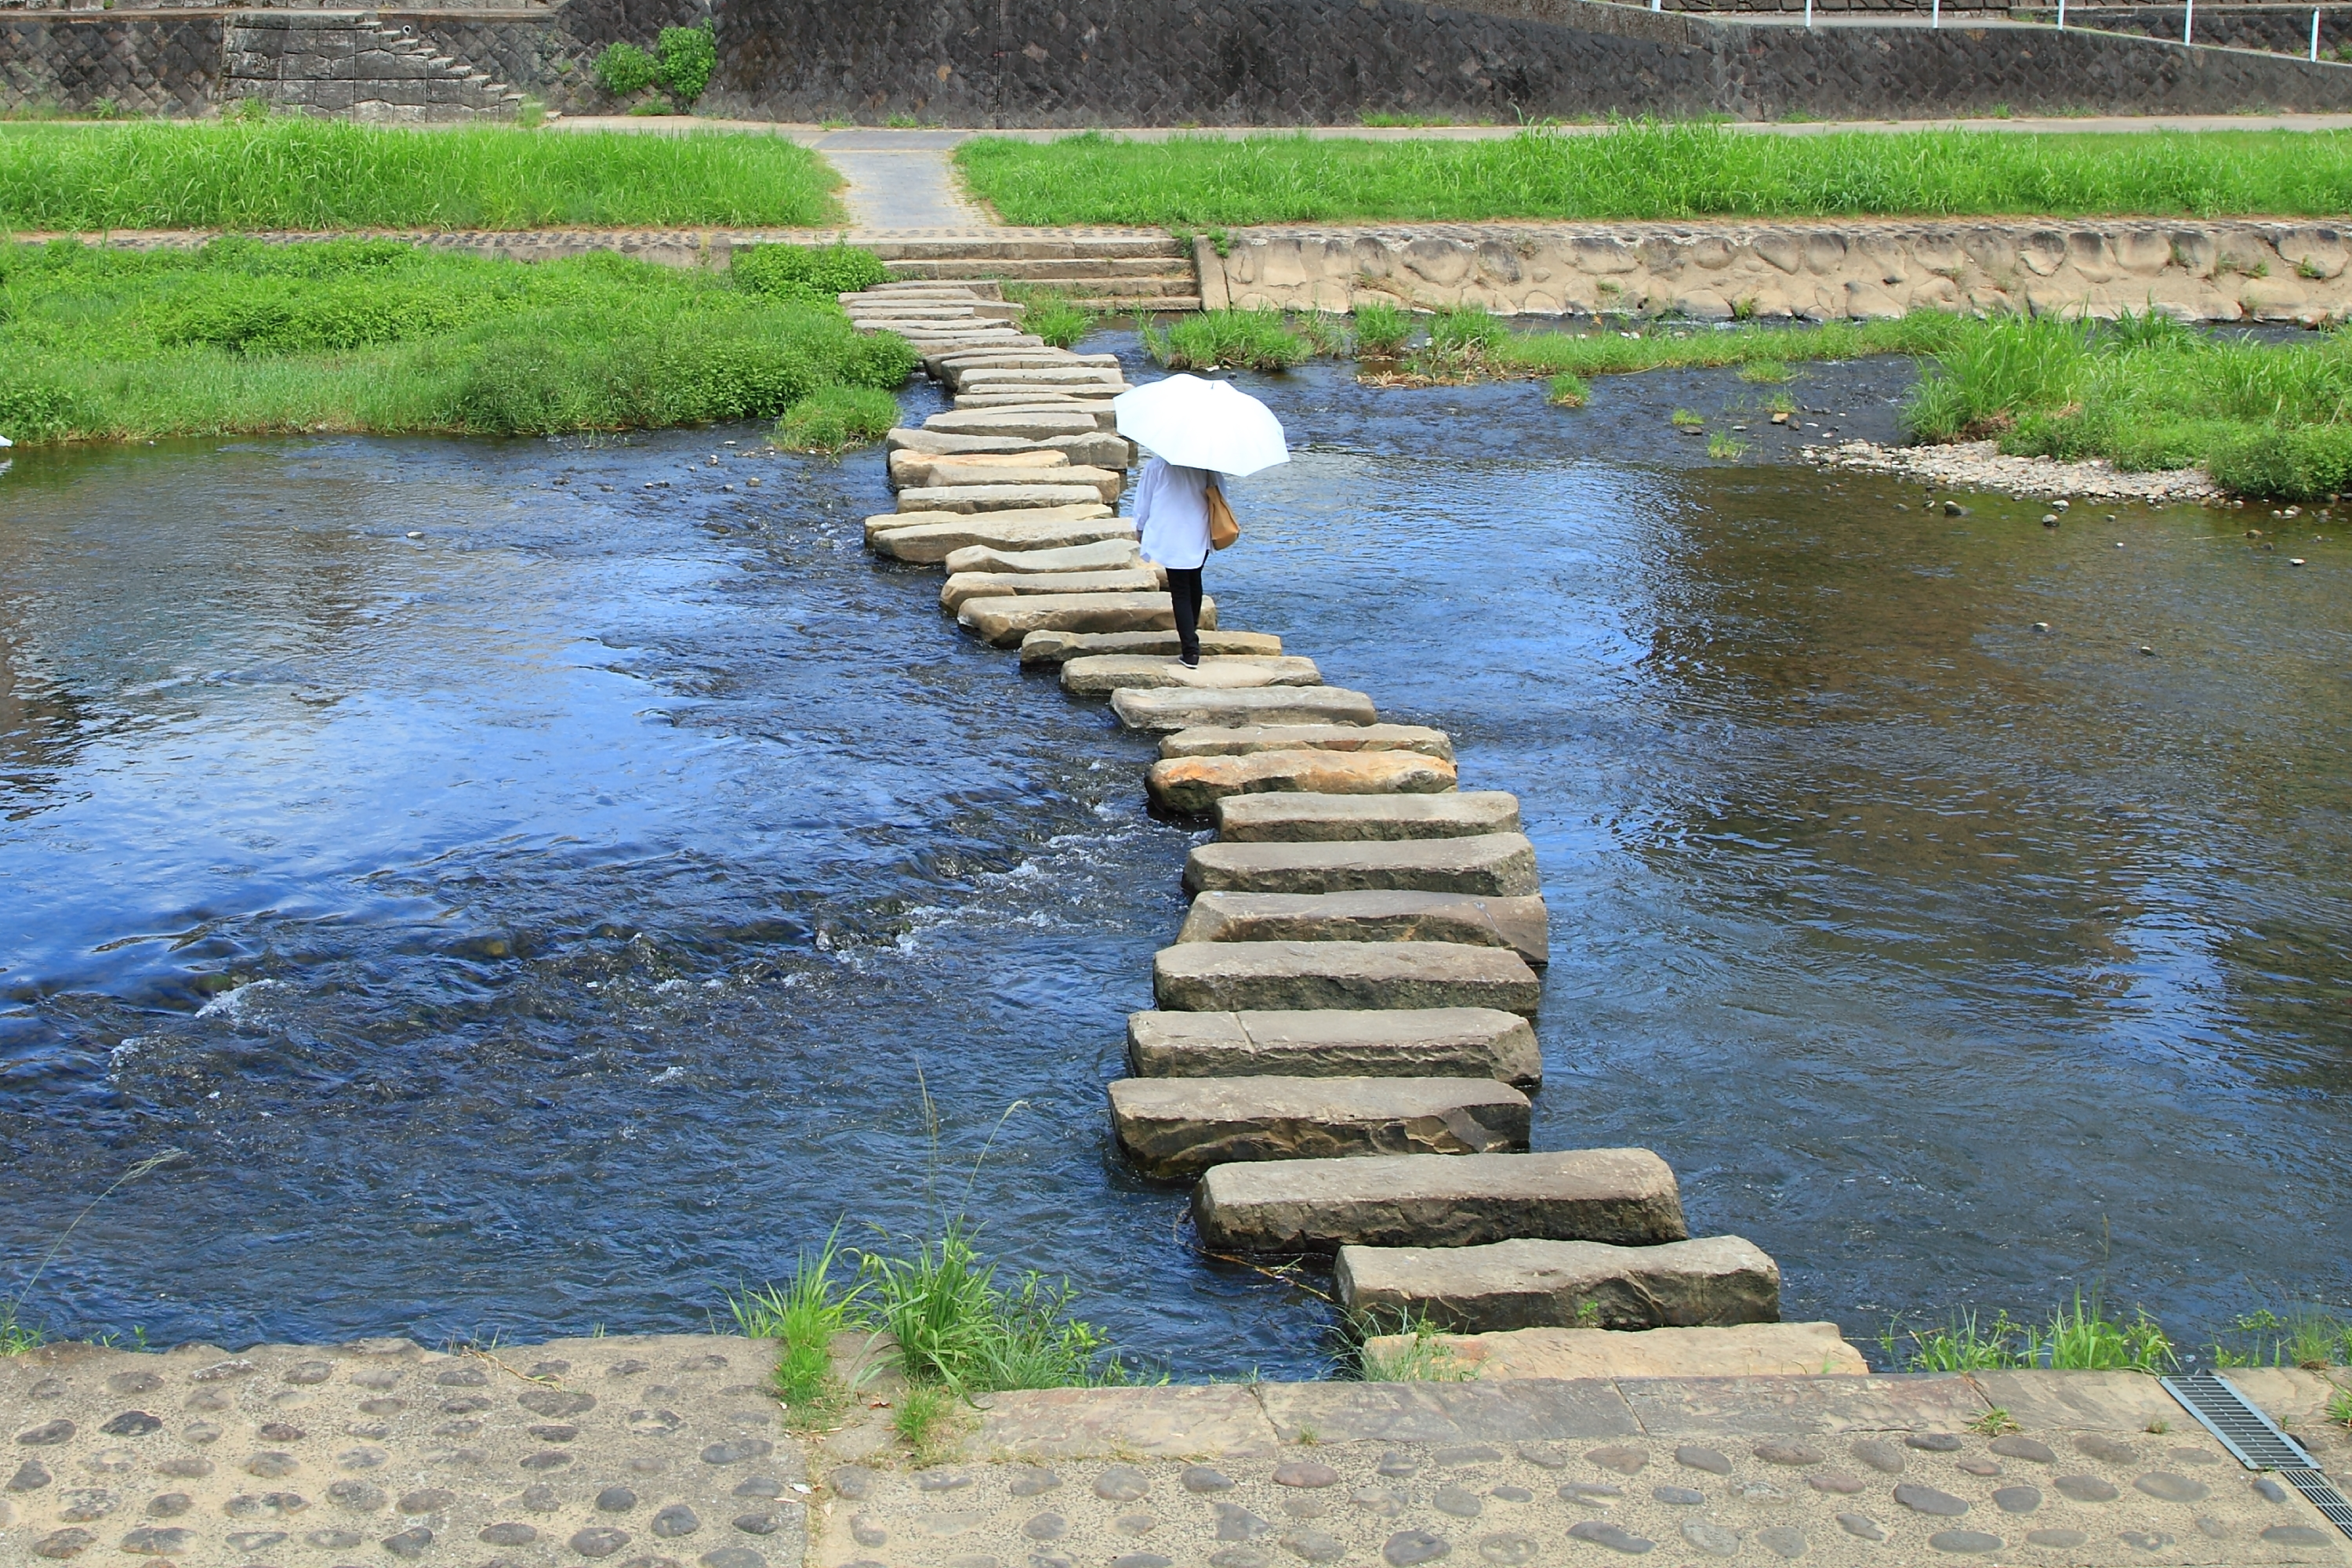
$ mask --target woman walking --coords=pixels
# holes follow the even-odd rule
[[[1197,668],[1202,658],[1197,625],[1202,595],[1202,568],[1211,547],[1207,490],[1214,479],[1207,469],[1172,465],[1155,456],[1144,465],[1136,488],[1133,514],[1139,529],[1142,557],[1164,569],[1171,595],[1181,662],[1187,668]]]

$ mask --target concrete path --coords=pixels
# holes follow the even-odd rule
[[[2290,1488],[2241,1468],[2148,1378],[2119,1373],[1171,1386],[1003,1394],[956,1410],[940,1442],[917,1455],[889,1427],[901,1385],[886,1369],[828,1431],[796,1439],[769,1388],[773,1343],[706,1335],[604,1338],[449,1354],[394,1339],[336,1346],[184,1347],[166,1355],[61,1344],[0,1360],[0,1564],[167,1563],[182,1568],[366,1564],[759,1568],[860,1564],[1271,1568],[1277,1563],[1602,1564],[1664,1547],[1661,1561],[1897,1565],[1969,1561],[2067,1565],[2352,1564],[2352,1545]],[[2240,1386],[2342,1474],[2352,1437],[2324,1420],[2330,1384],[2315,1373],[2237,1373]]]

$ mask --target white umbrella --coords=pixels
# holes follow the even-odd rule
[[[1120,395],[1112,401],[1118,432],[1172,465],[1202,468],[1239,477],[1289,460],[1282,425],[1264,404],[1229,384],[1178,374]]]

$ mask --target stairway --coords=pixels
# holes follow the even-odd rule
[[[1013,230],[983,233],[856,232],[848,239],[881,257],[898,280],[990,279],[1013,288],[1050,290],[1106,310],[1187,311],[1202,309],[1201,292],[1188,246],[1160,230]]]
[[[226,28],[221,95],[224,102],[245,99],[363,120],[427,121],[512,116],[524,95],[471,64],[436,52],[431,41],[415,37],[412,26],[387,25],[373,12],[274,10],[233,13]]]

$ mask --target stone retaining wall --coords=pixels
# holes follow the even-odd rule
[[[1368,298],[1427,308],[1475,303],[1503,313],[1675,313],[1699,320],[1884,318],[1919,309],[2113,315],[2154,309],[2195,321],[2332,321],[2352,315],[2352,232],[2329,224],[2021,220],[1791,225],[1577,225],[1235,231],[1223,258],[1203,238],[1197,243],[1205,303],[1346,311]]]
[[[662,25],[713,18],[720,54],[705,110],[749,118],[877,122],[897,115],[961,126],[1352,123],[1373,111],[1501,121],[1551,116],[1911,117],[2094,110],[2143,114],[2352,110],[2352,68],[2116,33],[2000,26],[1791,28],[1582,0],[1473,0],[1446,7],[1402,0],[882,0],[811,6],[800,0],[569,0],[551,7],[496,11],[467,5],[383,14],[458,64],[571,113],[616,109],[588,68],[596,52],[618,38],[649,43]],[[105,99],[135,112],[199,114],[221,100],[228,13],[17,13],[0,22],[0,110],[88,110]]]

